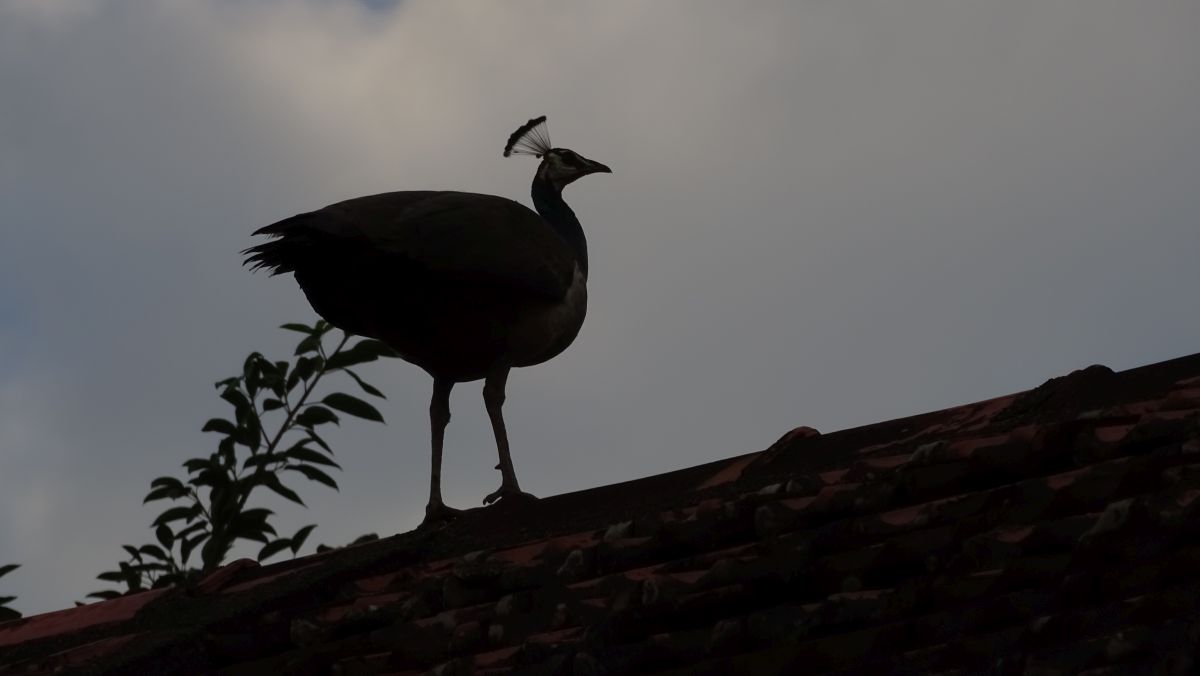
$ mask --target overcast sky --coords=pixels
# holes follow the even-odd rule
[[[505,411],[522,488],[549,495],[640,477],[763,448],[797,424],[832,431],[1010,393],[1095,362],[1123,369],[1200,351],[1200,2],[1110,0],[671,2],[457,2],[0,0],[0,562],[25,564],[0,582],[25,614],[62,608],[103,585],[93,578],[121,558],[119,544],[148,542],[156,505],[140,505],[149,481],[212,449],[216,438],[198,432],[203,420],[227,411],[212,387],[255,348],[284,359],[295,337],[275,327],[315,317],[292,278],[247,273],[238,254],[259,226],[345,198],[397,189],[455,189],[504,195],[526,202],[535,160],[500,157],[507,135],[531,116],[547,114],[553,141],[614,168],[574,184],[565,194],[587,230],[591,254],[589,316],[576,343],[557,360],[512,374]],[[310,545],[409,530],[420,521],[427,496],[429,378],[417,368],[394,360],[363,371],[390,396],[381,406],[388,425],[352,421],[329,435],[344,466],[340,492],[301,483],[309,510],[274,502],[283,532],[316,521]],[[500,482],[478,382],[455,388],[443,476],[448,504],[473,507]]]

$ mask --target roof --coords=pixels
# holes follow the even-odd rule
[[[0,624],[0,674],[34,674],[83,668],[94,673],[466,674],[991,673],[1190,673],[1200,666],[1200,354],[1120,373],[1095,365],[1015,395],[825,435],[799,427],[764,451],[629,482],[518,504],[481,508],[442,530],[416,531],[272,565],[235,560],[191,588],[157,590]]]

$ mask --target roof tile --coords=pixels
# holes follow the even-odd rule
[[[1093,366],[1016,395],[832,434],[797,427],[764,451],[614,486],[473,512],[440,531],[419,531],[269,566],[241,560],[218,570],[190,591],[160,590],[0,625],[0,673],[42,673],[86,662],[98,673],[582,674],[651,673],[1185,673],[1196,668],[1200,615],[1200,355],[1118,374]]]

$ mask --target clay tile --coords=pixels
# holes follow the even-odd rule
[[[487,642],[491,647],[504,646],[507,642],[507,631],[505,625],[500,622],[494,621],[488,625],[487,636]]]
[[[1122,528],[1130,521],[1134,499],[1130,498],[1110,503],[1093,526],[1081,537],[1081,541],[1091,540]]]
[[[776,442],[772,446],[772,448],[780,447],[789,445],[801,439],[818,437],[822,434],[816,429],[809,426],[798,426],[786,433]]]
[[[433,614],[434,610],[433,604],[429,602],[429,594],[415,594],[401,605],[399,613],[400,618],[407,620],[413,620],[428,617]]]
[[[561,580],[568,583],[577,581],[582,579],[589,574],[593,562],[591,561],[594,557],[589,555],[591,550],[574,549],[566,558],[560,567],[557,569],[556,574]]]
[[[745,470],[759,458],[759,454],[752,454],[739,458],[733,459],[723,464],[719,470],[697,486],[693,490],[702,490],[737,481]]]
[[[572,672],[573,676],[606,676],[609,672],[595,656],[586,652],[577,652],[572,661]]]
[[[539,564],[535,565],[521,565],[505,567],[499,578],[499,589],[506,592],[512,592],[544,586],[553,576],[552,569],[545,565]]]
[[[698,580],[697,584],[702,587],[709,588],[725,585],[736,581],[744,565],[741,561],[731,558],[723,558],[716,561],[704,575]]]
[[[747,618],[746,623],[747,632],[754,640],[764,643],[770,643],[795,637],[800,631],[800,627],[810,619],[810,613],[800,608],[793,606],[775,606],[775,607],[753,613]]]
[[[290,624],[289,629],[289,633],[292,644],[298,647],[305,647],[314,644],[321,638],[322,632],[321,628],[317,624],[305,619],[294,619]]]
[[[461,655],[472,652],[483,642],[485,635],[483,628],[479,622],[466,622],[459,624],[453,629],[450,640],[450,650],[452,654]]]
[[[1119,377],[1098,366],[1049,382],[1033,391],[804,442],[818,432],[797,427],[767,450],[667,475],[545,500],[545,518],[512,524],[466,517],[446,529],[263,568],[245,559],[214,571],[198,583],[199,597],[163,590],[0,625],[0,653],[15,645],[20,661],[0,657],[0,674],[73,668],[74,661],[96,653],[111,673],[135,673],[121,658],[149,664],[155,650],[168,661],[153,666],[166,671],[179,651],[199,651],[208,668],[238,673],[527,673],[588,676],[665,671],[676,673],[895,673],[953,674],[988,670],[1056,673],[1150,671],[1173,655],[1187,656],[1181,672],[1196,666],[1193,647],[1200,636],[1194,571],[1200,566],[1193,530],[1200,510],[1200,376],[1200,356]],[[329,584],[315,591],[275,581],[311,567]],[[800,449],[812,452],[772,463],[769,454]],[[1168,394],[1168,384],[1187,376],[1193,383]],[[133,628],[153,633],[149,640],[129,641]],[[143,613],[141,609],[160,592],[172,595]]]
[[[774,537],[785,531],[797,521],[796,512],[777,503],[771,503],[758,506],[754,514],[754,526],[756,535],[762,539]]]
[[[882,523],[891,526],[903,527],[908,526],[921,526],[927,523],[929,520],[928,508],[924,505],[917,505],[883,513],[878,517]]]
[[[769,496],[777,494],[784,490],[784,484],[780,483],[773,483],[762,487],[755,492],[756,495],[763,496]]]
[[[512,593],[504,595],[495,605],[494,612],[496,616],[501,618],[528,611],[532,606],[532,598],[530,594],[526,592]]]
[[[745,633],[745,622],[740,618],[734,618],[717,621],[714,625],[710,633],[707,649],[709,653],[722,653],[737,647]]]
[[[452,568],[451,573],[455,578],[469,585],[478,585],[497,580],[505,569],[503,562],[499,560],[490,560],[484,556],[478,555],[470,558],[464,557],[455,563]]]
[[[948,444],[944,441],[933,441],[918,446],[911,455],[909,462],[915,465],[922,465],[943,460]]]
[[[841,469],[839,470],[833,470],[821,473],[817,476],[827,485],[837,485],[846,476],[849,471],[848,469]]]
[[[817,477],[810,475],[795,476],[788,480],[784,491],[788,494],[813,495],[824,485]]]
[[[634,533],[634,526],[633,521],[625,521],[608,526],[602,538],[604,542],[612,542],[632,537]]]
[[[219,568],[201,580],[196,586],[196,592],[203,594],[215,594],[230,584],[246,571],[260,567],[257,561],[243,557]]]
[[[641,582],[641,606],[651,606],[661,603],[669,603],[677,599],[691,588],[689,584],[674,576],[651,576]]]
[[[136,616],[151,602],[171,592],[167,587],[129,594],[110,600],[88,604],[69,609],[23,618],[0,624],[0,648],[4,649],[28,641],[36,641],[54,636],[64,636],[93,627],[119,622],[125,622]]]

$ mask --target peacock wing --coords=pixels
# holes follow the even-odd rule
[[[340,257],[353,257],[373,268],[419,269],[439,278],[502,285],[552,299],[562,299],[573,279],[575,263],[571,249],[537,213],[514,201],[496,196],[463,192],[401,191],[351,199],[262,228],[256,234],[276,235],[296,243],[308,242],[309,264],[319,263],[322,251]],[[267,262],[279,272],[296,266],[280,266]]]

